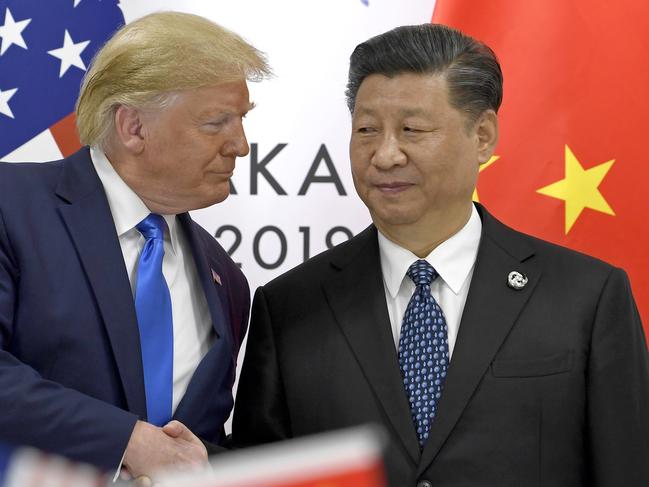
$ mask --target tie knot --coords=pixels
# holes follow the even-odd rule
[[[418,286],[425,285],[430,286],[431,283],[438,275],[434,268],[425,260],[421,259],[414,262],[409,268],[406,275]]]
[[[137,230],[148,240],[151,239],[158,239],[162,240],[164,238],[164,234],[166,227],[166,223],[164,219],[161,215],[151,213],[146,218],[136,225]]]

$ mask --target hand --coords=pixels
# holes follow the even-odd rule
[[[203,443],[181,422],[176,420],[172,420],[164,426],[162,427],[162,431],[172,438],[181,439],[195,445],[203,450],[205,454],[205,462],[207,458],[207,451]]]
[[[138,421],[135,426],[126,449],[124,460],[124,465],[134,478],[147,477],[155,480],[155,475],[161,471],[184,471],[202,468],[207,465],[207,453],[205,447],[195,435],[184,425],[177,421],[171,421],[161,429],[146,422]]]

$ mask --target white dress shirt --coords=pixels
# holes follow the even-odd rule
[[[472,205],[472,212],[468,221],[462,229],[434,249],[425,259],[440,275],[431,283],[431,293],[441,308],[445,316],[448,330],[449,360],[452,355],[473,272],[480,240],[482,224],[476,209]],[[420,259],[415,254],[401,247],[379,232],[378,239],[382,272],[387,305],[395,346],[398,347],[403,317],[409,301],[416,287],[406,273],[411,264]]]
[[[164,243],[163,274],[169,288],[172,308],[173,330],[173,389],[172,410],[175,411],[187,388],[194,371],[207,352],[213,340],[212,324],[208,306],[198,275],[189,243],[174,215],[163,215],[170,232],[165,232]],[[90,152],[93,164],[104,188],[112,215],[133,294],[135,290],[139,257],[146,240],[135,227],[141,221],[148,216],[151,212],[143,202],[119,176],[103,152],[95,148],[91,148]]]

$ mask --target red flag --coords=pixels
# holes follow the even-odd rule
[[[385,443],[384,434],[371,427],[357,427],[346,430],[323,433],[308,437],[242,450],[226,455],[217,455],[211,459],[212,468],[206,471],[192,474],[173,472],[163,478],[161,484],[177,487],[255,487],[261,485],[265,487],[386,487],[386,480],[382,458],[382,453]]]
[[[612,3],[601,0],[437,0],[432,20],[454,27],[488,44],[499,58],[504,74],[504,99],[500,113],[500,141],[496,151],[497,160],[481,169],[476,196],[500,219],[517,229],[597,257],[628,271],[647,336],[649,332],[649,226],[644,210],[644,199],[649,191],[649,157],[647,148],[649,105],[649,3],[635,0],[618,0]]]

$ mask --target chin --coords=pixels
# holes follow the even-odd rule
[[[406,209],[394,209],[392,210],[382,209],[378,211],[370,211],[373,220],[381,222],[381,224],[390,226],[407,225],[412,224],[418,221],[420,215]]]
[[[230,179],[211,185],[211,186],[206,188],[204,193],[206,201],[209,201],[207,205],[208,206],[221,202],[227,199],[230,194]]]
[[[212,206],[212,205],[220,203],[224,201],[228,198],[230,194],[229,191],[228,192],[220,193],[217,195],[213,195],[213,197],[209,199],[208,203],[204,206]]]
[[[200,199],[196,199],[191,205],[191,209],[190,207],[189,210],[196,210],[206,208],[222,202],[229,196],[229,192],[226,193],[212,194]]]
[[[416,201],[410,201],[388,202],[382,201],[378,204],[366,204],[368,207],[372,216],[389,225],[402,225],[415,223],[422,216],[423,212],[421,206]]]

